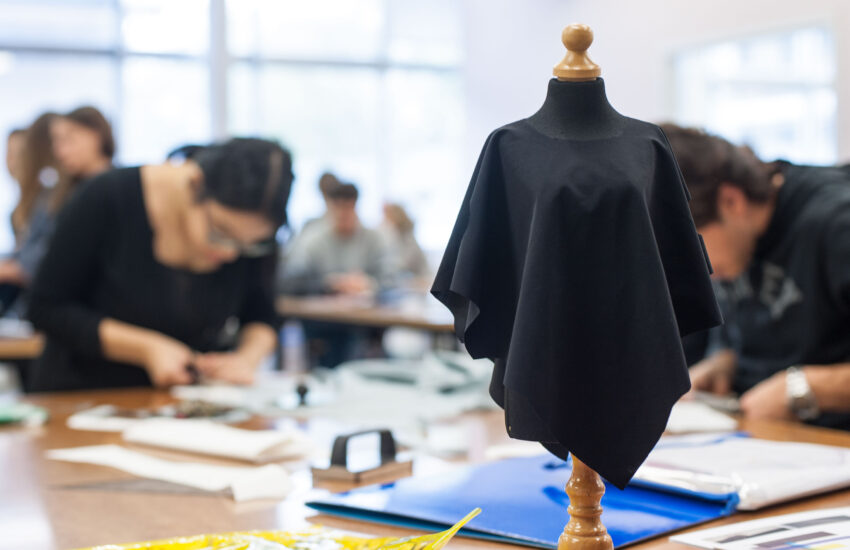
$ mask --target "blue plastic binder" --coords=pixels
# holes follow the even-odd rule
[[[480,507],[483,512],[460,531],[460,535],[542,548],[556,548],[558,538],[567,520],[567,498],[564,488],[571,471],[570,465],[549,455],[520,458],[464,467],[440,475],[406,478],[393,483],[360,488],[307,503],[311,507],[325,513],[359,519],[414,528],[435,530],[449,527],[475,507]],[[734,513],[738,498],[736,494],[715,495],[633,484],[622,491],[606,484],[603,519],[615,546],[619,547]]]

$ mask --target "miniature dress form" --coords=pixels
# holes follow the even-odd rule
[[[624,487],[662,434],[673,403],[690,388],[680,337],[722,322],[709,279],[710,265],[688,209],[689,196],[665,135],[657,126],[620,115],[608,103],[602,78],[581,82],[550,81],[546,101],[536,114],[493,131],[486,139],[431,292],[454,313],[456,333],[472,355],[495,360],[490,396],[504,409],[509,436],[539,442],[562,459],[570,452],[617,487]]]

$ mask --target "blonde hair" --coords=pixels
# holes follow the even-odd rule
[[[414,223],[405,210],[401,205],[393,203],[384,204],[384,212],[386,217],[401,233],[405,234],[412,233],[414,227]]]

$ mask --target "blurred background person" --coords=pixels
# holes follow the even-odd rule
[[[359,194],[356,186],[349,183],[338,183],[328,190],[328,211],[325,218],[319,218],[294,239],[287,251],[278,282],[279,292],[292,295],[334,295],[371,298],[383,287],[389,284],[394,275],[392,261],[377,231],[364,227],[359,218],[356,209]],[[363,328],[306,320],[303,324],[308,346],[309,360],[312,366],[334,367],[347,360],[370,355],[369,348],[380,339],[380,331],[371,331]]]
[[[690,368],[692,388],[719,394],[739,393],[742,413],[753,418],[809,421],[827,427],[850,429],[850,232],[850,174],[840,168],[797,165],[785,162],[765,163],[755,156],[750,148],[737,146],[719,137],[694,129],[667,124],[663,125],[692,197],[690,205],[695,223],[704,240],[717,279],[725,282],[719,297],[726,317],[723,329],[712,334],[719,341],[710,347],[710,355]]]
[[[56,216],[80,183],[108,169],[115,153],[115,144],[111,127],[105,117],[95,107],[83,106],[63,115],[48,113],[38,118],[27,133],[24,150],[25,159],[21,185],[21,198],[13,216],[17,244],[14,255],[0,264],[0,284],[6,285],[0,292],[3,296],[4,311],[8,311],[17,300],[21,290],[29,285],[45,253],[54,228]],[[25,301],[14,306],[14,313],[19,316],[25,308]]]
[[[112,128],[105,116],[96,107],[82,106],[52,120],[50,126],[51,141],[55,157],[66,177],[62,178],[52,194],[50,208],[54,214],[59,211],[79,184],[111,168],[116,149]]]
[[[327,223],[316,222],[312,228],[303,232],[301,237],[295,239],[287,252],[279,283],[281,293],[297,295],[336,294],[365,294],[375,292],[393,276],[392,263],[377,231],[364,227],[359,218],[356,208],[359,195],[356,185],[344,183],[332,188],[328,194],[328,212]]]
[[[321,195],[324,204],[325,210],[321,216],[307,220],[304,224],[299,235],[309,234],[310,228],[317,227],[323,222],[327,223],[330,219],[330,210],[331,192],[342,184],[337,177],[332,173],[328,172],[324,172],[320,177],[318,183],[318,189]]]
[[[327,231],[331,224],[330,205],[330,193],[340,185],[342,184],[335,175],[329,172],[324,172],[320,177],[318,183],[318,189],[322,197],[325,210],[322,215],[314,218],[308,219],[304,224],[299,232],[293,235],[287,235],[282,238],[282,247],[284,251],[291,251],[301,249],[306,241],[307,243],[316,238],[313,234],[321,234]]]
[[[6,151],[6,166],[9,174],[18,186],[20,184],[20,173],[21,159],[26,137],[26,131],[22,128],[14,128],[8,133]]]
[[[94,179],[72,198],[59,217],[54,237],[33,285],[30,314],[33,324],[47,335],[46,349],[33,366],[31,390],[42,391],[149,385],[165,386],[192,382],[194,374],[235,383],[250,383],[261,360],[275,350],[277,318],[274,308],[275,231],[286,222],[286,208],[293,177],[290,154],[274,142],[256,139],[236,139],[204,149],[182,165],[163,164],[112,170]],[[241,328],[235,349],[221,351],[229,322],[235,317]]]
[[[58,115],[49,112],[41,115],[23,132],[17,153],[17,164],[14,168],[19,188],[19,199],[12,213],[11,220],[16,246],[9,256],[0,262],[0,304],[3,314],[13,313],[18,316],[21,312],[21,307],[12,308],[23,288],[28,285],[45,249],[50,217],[48,205],[50,191],[60,178],[59,165],[53,153],[50,137],[50,124]]]
[[[413,278],[416,282],[414,286],[420,286],[424,288],[430,284],[431,272],[426,257],[416,239],[414,232],[414,223],[404,208],[400,204],[388,203],[383,206],[384,220],[378,228],[378,232],[383,241],[387,256],[392,260],[395,270],[402,276]]]

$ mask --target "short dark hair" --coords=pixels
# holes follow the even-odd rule
[[[334,174],[329,172],[325,172],[320,176],[318,184],[319,189],[322,195],[327,198],[332,190],[333,189],[341,184],[339,180]]]
[[[357,201],[359,194],[357,187],[351,183],[341,183],[330,190],[328,194],[328,199],[333,202],[338,201]]]
[[[223,143],[209,146],[195,152],[192,158],[201,168],[204,178],[203,188],[199,198],[211,198],[225,206],[241,210],[259,212],[279,227],[287,223],[286,209],[293,179],[291,154],[277,142],[254,138],[235,138]]]
[[[766,203],[775,195],[775,188],[770,179],[779,170],[776,164],[762,162],[749,147],[735,145],[722,138],[699,129],[682,127],[669,123],[660,125],[667,137],[692,197],[690,205],[695,225],[700,227],[718,220],[717,196],[720,185],[725,182],[741,189],[750,201],[758,203]]]

